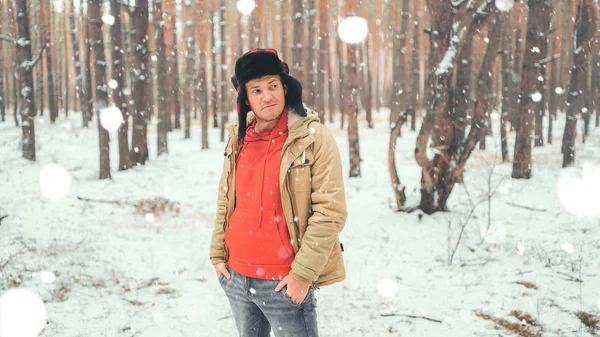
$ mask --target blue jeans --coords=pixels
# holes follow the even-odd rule
[[[232,312],[240,337],[268,337],[272,328],[276,337],[318,337],[316,306],[313,287],[309,287],[309,291],[302,304],[296,304],[287,294],[286,286],[278,292],[274,290],[280,281],[276,281],[247,277],[239,274],[227,266],[232,279],[228,280],[224,275],[219,276],[219,281],[229,300]]]

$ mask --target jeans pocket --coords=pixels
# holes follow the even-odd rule
[[[305,297],[304,298],[302,303],[296,303],[287,293],[287,286],[285,286],[280,292],[284,293],[283,294],[283,297],[291,304],[297,307],[299,307],[303,305],[309,298],[310,295],[311,297],[311,287],[308,288],[308,291]]]

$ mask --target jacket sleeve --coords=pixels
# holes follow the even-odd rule
[[[227,198],[228,186],[227,180],[230,173],[230,159],[228,156],[232,155],[229,147],[231,140],[230,138],[225,150],[222,174],[219,182],[218,193],[217,208],[211,241],[210,250],[210,258],[213,265],[218,263],[225,262],[225,252],[224,229],[227,213],[227,206],[228,202]]]
[[[318,279],[328,261],[340,233],[344,226],[347,216],[342,167],[340,153],[336,142],[330,130],[326,127],[320,124],[315,133],[314,154],[314,160],[311,171],[311,198],[312,214],[309,218],[306,231],[302,240],[300,249],[297,253],[292,265],[292,270],[290,274],[293,278],[305,284],[310,285]]]

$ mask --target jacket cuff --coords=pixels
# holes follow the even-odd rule
[[[214,265],[215,265],[219,263],[224,263],[226,262],[224,258],[222,257],[212,257],[210,258],[213,266]]]
[[[303,277],[293,271],[291,271],[290,274],[291,277],[296,280],[308,286],[311,286],[313,283],[310,279]]]

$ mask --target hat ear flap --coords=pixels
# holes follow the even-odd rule
[[[286,104],[287,108],[294,110],[299,116],[306,117],[307,115],[304,109],[302,101],[302,85],[297,80],[290,76],[286,76],[285,83],[287,87]]]
[[[247,114],[252,108],[246,103],[247,99],[246,89],[240,86],[237,101],[238,123],[239,121],[238,130],[238,139],[241,140],[245,137],[247,125]]]

